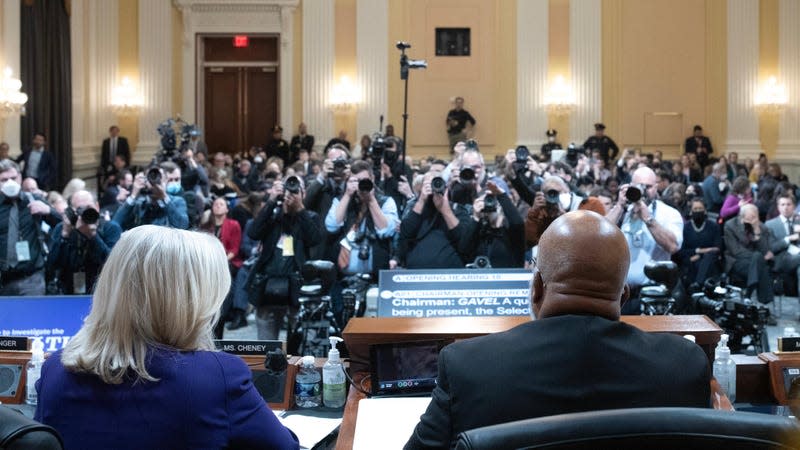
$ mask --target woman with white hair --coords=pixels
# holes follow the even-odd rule
[[[297,449],[299,444],[294,434],[280,424],[252,384],[250,369],[239,357],[216,351],[212,339],[212,328],[230,284],[227,258],[221,242],[211,235],[145,224],[124,233],[110,254],[97,282],[91,311],[82,328],[63,349],[46,359],[37,388],[39,395],[35,419],[58,429],[64,440],[65,448],[101,449],[184,448],[242,448]]]

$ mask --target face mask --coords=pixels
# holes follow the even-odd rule
[[[177,194],[181,189],[181,185],[180,182],[171,182],[167,184],[166,191],[168,194],[173,195]]]
[[[550,137],[549,136],[548,141],[551,143],[555,142],[555,137]]]
[[[725,189],[727,185],[725,182],[720,182],[719,185],[719,190],[721,191],[725,190]]]
[[[12,198],[18,196],[21,189],[21,185],[14,180],[13,179],[9,179],[0,187],[0,191],[7,197]]]
[[[263,163],[263,158],[261,156],[257,156],[254,158],[254,162],[257,164],[259,164]]]
[[[702,225],[705,221],[707,216],[705,211],[694,211],[691,216],[693,221],[696,226],[698,226]]]
[[[569,211],[570,205],[571,207],[572,197],[570,193],[563,193],[559,194],[559,203],[560,205],[565,211]]]

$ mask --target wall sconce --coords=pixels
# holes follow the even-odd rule
[[[15,116],[25,115],[25,104],[28,100],[28,96],[20,91],[22,86],[21,80],[13,78],[11,68],[7,67],[3,71],[2,79],[0,79],[0,117],[5,118]]]
[[[112,91],[111,98],[111,107],[113,112],[118,116],[128,116],[135,115],[139,113],[144,103],[143,99],[136,88],[128,77],[124,77],[121,85],[115,86]]]
[[[556,116],[564,116],[568,115],[574,111],[576,103],[576,96],[574,90],[567,83],[563,76],[558,75],[551,84],[545,94],[545,107],[547,112]]]
[[[360,100],[360,96],[355,85],[348,76],[342,76],[337,84],[333,88],[331,98],[331,109],[335,112],[348,112],[355,107]]]
[[[788,104],[788,96],[786,93],[785,86],[777,82],[776,77],[772,76],[758,89],[755,98],[755,104],[758,112],[768,114],[778,114],[784,111]]]

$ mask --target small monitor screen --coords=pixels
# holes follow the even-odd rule
[[[436,385],[436,380],[438,373],[438,355],[445,342],[440,340],[430,341],[381,344],[371,346],[372,390],[374,395],[397,395],[427,393],[431,392]]]

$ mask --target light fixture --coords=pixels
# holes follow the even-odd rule
[[[545,94],[545,107],[548,113],[558,116],[563,116],[568,115],[574,110],[576,103],[576,96],[573,89],[568,84],[563,76],[557,75]]]
[[[355,85],[348,76],[342,76],[337,84],[333,88],[331,98],[331,109],[336,112],[347,112],[354,108],[360,100],[360,96]]]
[[[755,98],[755,104],[758,111],[762,113],[773,114],[778,114],[784,111],[788,103],[788,98],[784,85],[778,84],[776,77],[772,76],[758,89]]]
[[[113,88],[111,98],[111,105],[113,113],[119,116],[128,116],[138,114],[142,107],[144,102],[137,89],[128,77],[123,77],[122,84]]]
[[[3,76],[0,82],[0,117],[4,118],[21,115],[25,115],[25,104],[28,100],[28,96],[20,91],[22,84],[20,80],[12,77],[12,70],[7,66],[3,71]]]

